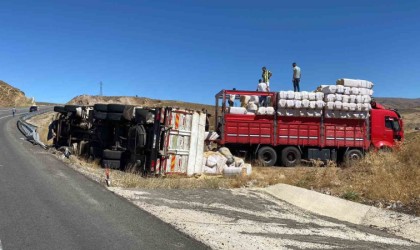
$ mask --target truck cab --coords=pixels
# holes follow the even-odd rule
[[[403,121],[399,113],[395,110],[385,108],[381,105],[375,102],[372,102],[372,107],[370,120],[371,126],[371,144],[377,149],[389,149],[396,145],[400,141],[404,139],[403,125]]]

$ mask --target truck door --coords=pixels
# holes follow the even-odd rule
[[[393,118],[389,117],[390,116],[385,116],[385,127],[383,132],[384,134],[382,135],[384,135],[383,139],[391,144],[395,143],[394,142],[394,137],[393,122]]]

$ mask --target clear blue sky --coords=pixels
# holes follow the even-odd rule
[[[206,1],[202,0],[180,1],[22,1],[0,1],[0,56],[0,78],[25,92],[39,101],[66,102],[78,94],[99,94],[99,81],[103,82],[103,95],[123,95],[176,100],[213,104],[215,93],[224,88],[232,88],[254,90],[261,75],[261,66],[267,66],[273,73],[271,88],[276,91],[292,89],[292,62],[296,61],[302,69],[301,90],[314,90],[319,84],[334,84],[337,78],[355,78],[371,80],[376,84],[374,89],[376,97],[399,97],[420,98],[420,1],[391,1],[387,0],[369,1],[315,1],[311,0],[291,1]]]

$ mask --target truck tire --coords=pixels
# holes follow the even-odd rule
[[[92,158],[101,158],[102,156],[102,152],[103,152],[101,148],[99,147],[97,147],[91,146],[89,150],[90,155],[94,157]]]
[[[146,124],[147,121],[152,120],[153,122],[153,115],[149,110],[145,109],[141,109],[137,108],[136,110],[135,108],[135,115],[136,123],[142,124]]]
[[[94,108],[95,111],[106,112],[108,111],[108,105],[106,104],[96,104],[95,103]]]
[[[122,157],[123,151],[118,151],[105,149],[104,151],[103,149],[102,155],[103,159],[118,160],[120,160]]]
[[[349,149],[344,155],[344,161],[346,164],[350,164],[363,158],[363,152],[358,149]]]
[[[117,170],[121,169],[121,161],[119,160],[114,160],[104,159],[100,162],[102,163],[102,167],[104,168],[108,168]]]
[[[272,147],[268,146],[263,146],[258,150],[257,157],[258,160],[261,161],[264,166],[273,166],[276,164],[277,160],[277,153]]]
[[[107,106],[109,112],[112,113],[123,113],[126,105],[118,104],[108,104],[108,108]]]
[[[284,148],[281,153],[281,156],[282,164],[287,167],[293,167],[300,164],[301,160],[301,153],[298,148],[297,148],[293,146],[289,146],[289,147]]]
[[[105,119],[112,121],[120,121],[122,117],[122,113],[107,113],[107,118]]]
[[[137,152],[137,149],[140,149],[145,147],[146,145],[147,134],[145,129],[143,125],[136,125],[135,127],[131,127],[129,130],[128,135],[128,147],[131,152]]]
[[[54,111],[60,113],[67,113],[66,109],[62,106],[54,106]]]
[[[76,112],[76,109],[82,106],[78,105],[65,105],[64,108],[66,111],[71,112]]]
[[[99,120],[103,120],[107,119],[107,113],[94,110],[93,115],[94,118]]]

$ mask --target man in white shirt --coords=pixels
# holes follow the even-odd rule
[[[257,86],[257,91],[262,92],[268,92],[270,91],[269,86],[266,82],[262,82],[261,78],[260,80],[259,78],[259,84]],[[259,101],[260,106],[265,105],[266,107],[267,103],[267,96],[260,96]]]
[[[293,68],[293,76],[292,80],[295,93],[296,92],[300,92],[300,85],[299,87],[301,76],[301,71],[300,66],[299,68],[295,62],[292,64]]]

